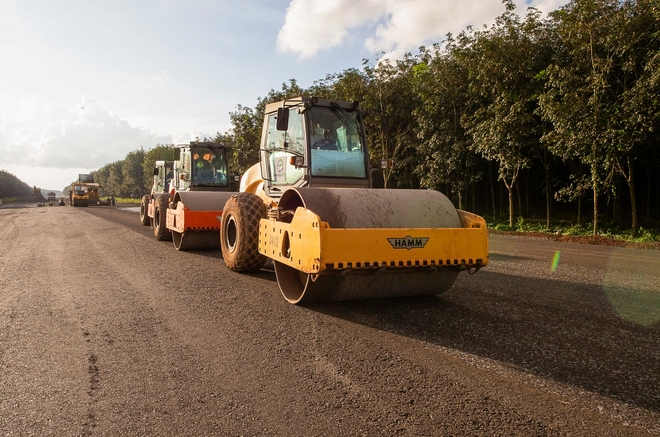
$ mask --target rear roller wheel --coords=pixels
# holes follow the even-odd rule
[[[171,233],[175,249],[182,251],[191,250],[212,249],[217,250],[219,247],[219,233],[217,230],[210,232],[194,232],[186,231],[182,233],[173,231]]]
[[[304,207],[315,213],[332,228],[392,229],[401,228],[461,228],[460,217],[448,198],[437,191],[425,190],[376,190],[313,188],[288,189],[280,199],[279,208],[284,211],[294,211],[299,207]],[[319,275],[311,275],[274,260],[274,266],[280,291],[288,302],[296,304],[323,301],[338,301],[442,294],[452,286],[458,275],[458,271],[445,267],[369,269],[353,269],[326,273]]]
[[[146,195],[142,197],[140,208],[140,223],[145,226],[150,225],[150,218],[148,215],[148,206],[150,199],[150,195]]]
[[[284,298],[289,302],[295,304],[311,303],[322,301],[340,301],[379,298],[408,297],[426,295],[441,294],[452,286],[458,275],[458,271],[443,269],[420,271],[366,271],[360,272],[356,271],[343,275],[330,274],[317,276],[304,273],[274,260],[274,267],[279,288]]]
[[[167,195],[161,195],[156,198],[154,210],[154,216],[152,220],[151,219],[154,235],[158,241],[167,241],[172,239],[171,233],[166,226],[166,217],[169,200]]]
[[[232,196],[226,203],[223,209],[221,224],[220,243],[225,264],[232,270],[240,272],[248,272],[260,270],[266,261],[266,257],[259,253],[259,221],[266,216],[266,207],[261,198],[251,193],[240,193]]]

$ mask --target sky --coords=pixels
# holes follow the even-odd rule
[[[230,127],[229,114],[239,105],[253,107],[259,98],[293,78],[304,88],[329,74],[361,67],[363,59],[400,58],[405,52],[417,53],[419,46],[442,42],[447,33],[458,34],[468,26],[490,25],[505,10],[500,0],[88,0],[0,0],[0,170],[7,170],[29,185],[49,190],[61,190],[83,174],[124,158],[128,152],[142,148],[147,151],[159,144],[177,144],[227,131]],[[545,14],[563,5],[567,0],[515,0],[518,15],[524,15],[529,5]]]

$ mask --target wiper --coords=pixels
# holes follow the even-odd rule
[[[295,151],[290,148],[279,147],[279,148],[260,149],[260,152],[266,152],[270,153],[277,152],[284,152],[289,153],[296,156],[304,156],[303,153]]]
[[[355,129],[356,129],[356,133],[359,133],[359,127],[357,122],[357,118],[353,117],[344,109],[335,102],[333,101],[331,104],[331,111],[337,115],[346,125],[354,125]]]

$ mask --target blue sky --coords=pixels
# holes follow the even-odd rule
[[[252,107],[260,96],[294,78],[305,88],[328,74],[361,67],[363,58],[375,59],[382,52],[395,59],[407,51],[415,53],[419,46],[441,41],[448,32],[458,33],[468,25],[490,24],[505,9],[499,0],[125,0],[0,0],[0,169],[7,170],[32,186],[60,190],[82,174],[123,158],[130,151],[166,143],[179,143],[229,130],[229,113],[239,104]],[[518,13],[523,15],[528,4],[547,12],[561,6],[566,0],[518,0]]]

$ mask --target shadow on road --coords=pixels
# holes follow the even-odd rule
[[[643,326],[621,319],[613,309],[605,293],[597,286],[507,275],[489,272],[482,272],[458,284],[442,296],[316,304],[307,306],[311,310],[360,324],[513,365],[524,371],[656,411],[660,410],[660,326]],[[505,284],[498,287],[491,284]]]
[[[515,255],[503,254],[493,253],[489,253],[489,260],[490,262],[499,261],[518,261],[529,260],[533,258],[523,256]]]

